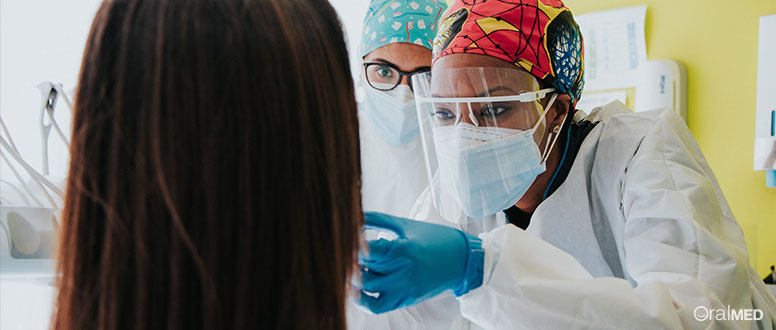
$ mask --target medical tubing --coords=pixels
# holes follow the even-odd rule
[[[64,193],[53,184],[42,176],[23,160],[10,133],[7,128],[1,116],[0,118],[0,125],[6,138],[0,137],[0,145],[7,149],[8,153],[18,162],[33,179],[51,205],[54,209],[59,208],[49,193],[41,183],[41,182],[50,188],[64,200]],[[18,172],[17,172],[9,160],[1,153],[2,157],[7,163],[19,182],[32,199],[34,200],[39,207],[43,207],[42,203],[34,195],[25,184]]]
[[[0,119],[0,126],[2,129],[5,136],[5,139],[1,135],[0,138],[4,143],[7,137],[7,141],[8,140],[6,148],[10,147],[13,150],[9,150],[9,154],[20,154],[11,135],[6,126],[1,116]],[[36,203],[39,207],[43,207],[42,203],[39,201],[24,183],[20,176],[11,163],[5,156],[0,153],[3,157],[2,158],[6,161],[19,182],[25,190]],[[38,186],[43,190],[50,202],[54,202],[53,201],[43,187],[38,182]],[[19,160],[15,157],[14,157],[17,161]]]
[[[49,112],[49,107],[44,105],[44,110],[47,114],[51,123],[60,139],[65,143],[65,145],[69,146],[69,142],[68,140],[59,126],[53,115],[55,104],[53,104]],[[61,96],[69,110],[72,113],[73,106],[71,100],[67,94],[59,84],[49,83],[49,88],[52,88],[57,91],[57,97]]]
[[[24,200],[25,204],[25,206],[31,206],[30,200],[27,197],[22,190],[21,190],[9,181],[0,179],[0,183],[4,183],[8,185]],[[18,179],[19,178],[18,171],[15,175]],[[15,172],[15,168],[11,168],[13,172]],[[39,202],[39,206],[41,206]],[[9,167],[11,167],[10,164]]]
[[[21,176],[13,165],[10,161],[5,155],[5,154],[0,152],[0,156],[8,165],[14,175],[24,190],[33,200],[38,207],[43,207],[43,205],[34,195],[24,183],[24,181]],[[29,204],[29,200],[24,197],[28,204]],[[17,187],[11,185],[15,188]]]
[[[457,298],[481,286],[483,282],[484,266],[484,255],[485,251],[482,247],[482,240],[479,238],[459,230],[459,231],[466,243],[466,249],[467,255],[464,273],[460,282],[453,290],[453,293]]]
[[[42,190],[49,201],[55,209],[59,207],[57,205],[53,200],[48,192],[43,185],[44,185],[50,189],[60,197],[64,200],[64,194],[57,186],[52,183],[47,179],[40,174],[27,163],[23,159],[18,153],[14,152],[5,140],[6,139],[0,139],[0,145],[6,148],[8,152],[26,171],[34,180]]]
[[[49,174],[48,149],[48,139],[50,134],[51,126],[52,126],[50,122],[47,126],[44,122],[45,115],[43,115],[47,112],[45,104],[41,107],[40,118],[40,133],[42,144],[41,149],[42,155],[41,160],[42,158],[42,172],[45,176]]]
[[[11,135],[5,124],[1,116],[0,118],[0,129],[1,127],[3,132],[5,136],[5,137],[9,142],[14,151],[19,152]]]
[[[545,190],[542,200],[546,199],[550,188],[557,176],[566,158],[567,153],[568,151],[570,139],[571,124],[569,124],[567,134],[567,138],[566,143],[563,154],[561,160],[556,169],[546,189]]]
[[[39,176],[45,180],[44,178],[27,164],[20,155],[12,151],[4,139],[0,139],[0,144],[7,149],[8,153],[20,164],[31,177],[35,183],[43,193],[46,198],[50,204],[52,208],[56,209],[58,206],[49,193],[41,183],[41,180],[35,175]],[[24,186],[26,186],[22,180],[17,177],[17,179],[20,179],[20,183]],[[30,192],[30,196],[34,198],[34,194]],[[61,194],[60,197],[64,197]],[[39,206],[43,207],[42,205]]]
[[[53,111],[51,111],[45,110],[53,126],[55,131],[64,144],[69,147],[69,142],[65,136],[63,132],[56,121],[53,115]]]
[[[72,112],[73,106],[72,102],[69,97],[67,93],[66,93],[61,85],[57,84],[51,83],[51,87],[52,87],[57,91],[60,96],[62,96],[65,103],[69,110]]]
[[[559,134],[556,134],[553,138],[551,142],[550,143],[549,136],[548,134],[548,142],[545,146],[545,148],[544,153],[542,157],[541,162],[546,164],[546,162],[559,137]],[[550,108],[556,99],[556,98],[558,94],[553,94],[548,104],[547,108]],[[546,120],[546,110],[543,119]],[[535,130],[537,128],[534,128],[534,132]],[[537,126],[538,128],[538,124],[537,122]],[[565,116],[564,119],[565,121]]]

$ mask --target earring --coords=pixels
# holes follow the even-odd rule
[[[553,133],[557,134],[560,130],[560,126],[556,126],[552,129],[552,133]]]

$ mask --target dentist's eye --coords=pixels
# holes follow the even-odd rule
[[[511,109],[507,106],[493,105],[491,106],[486,106],[481,109],[480,115],[484,117],[487,117],[498,116]]]
[[[434,114],[437,119],[441,121],[452,120],[456,119],[456,115],[451,111],[447,109],[440,108],[436,109],[436,110]]]
[[[380,66],[375,69],[378,76],[382,78],[388,78],[392,76],[393,75],[391,71],[388,67],[384,66]]]

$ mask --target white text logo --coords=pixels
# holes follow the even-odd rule
[[[704,306],[697,306],[694,311],[694,316],[697,321],[716,320],[716,321],[731,320],[762,320],[763,316],[763,311],[760,309],[732,309],[728,304],[727,309],[711,309]]]

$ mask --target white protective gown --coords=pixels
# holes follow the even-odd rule
[[[420,195],[428,184],[421,143],[419,137],[409,143],[401,146],[393,146],[387,143],[377,134],[368,118],[363,112],[361,103],[359,111],[359,126],[362,178],[362,206],[365,211],[375,211],[402,217],[409,217],[410,211]],[[434,315],[434,311],[426,310],[406,317],[407,322],[402,315],[408,311],[389,313],[396,316],[389,317],[385,315],[375,316],[367,313],[349,304],[347,312],[348,329],[413,329],[410,324],[419,325],[416,329],[427,329],[422,326],[423,315]],[[441,311],[445,318],[449,318],[449,313],[446,308]]]
[[[481,237],[485,251],[485,272],[482,286],[457,299],[448,293],[410,308],[370,317],[361,328],[378,329],[765,329],[776,329],[776,302],[750,264],[742,231],[732,214],[713,174],[685,123],[670,110],[646,112],[619,114],[600,122],[587,136],[564,183],[537,208],[526,231],[508,224],[502,212],[484,219],[455,219],[460,225],[440,219],[433,207],[428,190],[420,197],[411,217],[456,227]],[[704,309],[725,309],[736,310],[753,308],[762,310],[763,318],[758,321],[721,321],[704,319]],[[617,107],[629,112],[622,104],[609,104],[608,108]]]
[[[359,109],[359,126],[362,178],[362,206],[365,211],[375,211],[407,218],[420,193],[427,187],[427,179],[422,148],[419,137],[407,144],[399,146],[393,146],[385,142],[372,127],[371,121],[363,113],[364,109]]]

